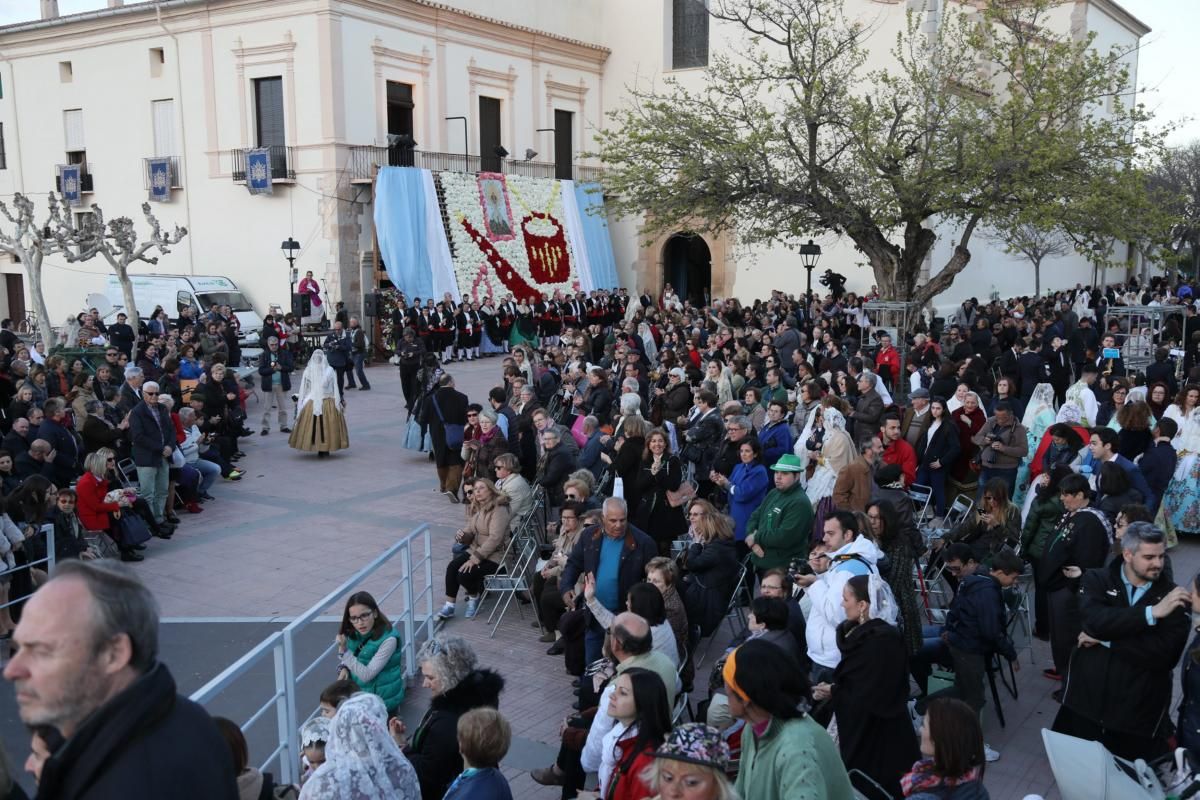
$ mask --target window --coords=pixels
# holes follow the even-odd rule
[[[84,131],[83,113],[81,109],[70,109],[63,112],[65,149],[68,153],[75,152],[81,152],[86,149]],[[69,163],[80,163],[73,161]]]
[[[177,156],[174,132],[174,106],[173,99],[152,101],[152,119],[154,139],[154,155],[158,157]]]
[[[288,171],[284,118],[282,77],[276,76],[254,80],[255,123],[256,143],[258,147],[270,147],[272,177],[286,176]]]
[[[705,0],[672,0],[672,69],[679,69],[708,66],[709,16]]]
[[[3,132],[3,124],[0,122],[0,170],[7,169],[6,153]]]
[[[68,61],[59,62],[60,82],[65,83],[69,83],[73,81],[73,71],[72,62]]]
[[[412,136],[414,132],[413,121],[413,86],[409,84],[388,81],[386,85],[387,120],[387,134],[392,135],[405,135]]]
[[[570,180],[572,176],[573,148],[573,112],[555,109],[554,114],[554,147],[555,177],[561,180]]]
[[[149,49],[149,55],[150,73],[153,78],[161,77],[165,61],[165,56],[164,49],[160,47],[155,47]]]
[[[501,145],[501,99],[480,96],[479,101],[479,141],[482,171],[500,172],[502,164],[501,158],[495,155],[495,149]]]

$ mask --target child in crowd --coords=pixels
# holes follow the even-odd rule
[[[319,701],[321,714],[324,718],[331,719],[335,716],[337,708],[343,701],[362,690],[350,679],[339,679],[328,686],[321,692]]]
[[[323,714],[311,718],[303,724],[300,730],[301,748],[304,760],[301,778],[301,786],[325,761],[325,746],[331,735],[331,720]]]
[[[444,796],[444,800],[513,800],[507,780],[499,770],[499,764],[507,753],[511,740],[511,729],[509,724],[497,710],[489,707],[481,707],[463,714],[457,723],[457,738],[465,769],[451,785]]]

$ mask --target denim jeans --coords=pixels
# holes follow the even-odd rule
[[[206,494],[221,473],[221,468],[217,464],[203,458],[199,458],[195,461],[189,464],[201,474],[201,478],[198,490],[200,494]]]
[[[162,522],[164,518],[164,512],[166,497],[169,481],[169,464],[164,460],[157,466],[146,467],[138,466],[137,470],[140,493],[147,502],[154,516],[156,522]]]
[[[915,483],[931,487],[932,499],[935,516],[944,517],[946,512],[945,481],[946,470],[944,466],[940,469],[933,469],[923,464],[918,470]]]
[[[347,385],[351,388],[356,387],[355,378],[357,375],[357,383],[364,389],[370,389],[370,385],[364,373],[365,353],[352,353],[353,369],[353,373],[347,368]]]
[[[986,484],[993,478],[1000,478],[1006,482],[1008,489],[1008,493],[1010,498],[1014,495],[1018,468],[1005,468],[983,467],[981,471],[978,483],[978,490],[976,500],[976,505],[980,505]]]
[[[941,625],[922,625],[922,646],[910,660],[910,672],[923,694],[926,690],[928,681],[935,663],[946,665],[950,665],[951,661],[949,647],[940,637]]]
[[[603,643],[606,630],[589,613],[589,621],[588,626],[585,632],[585,665],[589,665],[601,657],[603,653]]]

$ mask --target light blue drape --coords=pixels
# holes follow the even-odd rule
[[[602,192],[598,183],[576,183],[575,192],[579,209],[582,229],[593,279],[597,288],[618,289],[618,278]]]
[[[428,248],[425,199],[423,176],[426,170],[395,167],[384,167],[379,170],[376,185],[374,220],[380,253],[388,276],[392,283],[409,297],[430,297],[434,295],[433,272]]]

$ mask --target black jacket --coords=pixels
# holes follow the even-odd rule
[[[480,707],[498,708],[499,696],[504,687],[504,679],[497,673],[488,669],[474,669],[456,686],[440,695],[434,696],[405,753],[415,770],[419,779],[423,800],[441,800],[450,784],[463,770],[463,763],[458,746],[457,729],[458,720],[464,713]]]
[[[257,371],[261,377],[261,385],[264,392],[269,392],[273,390],[274,377],[278,373],[281,387],[284,392],[291,392],[291,374],[294,369],[292,354],[286,349],[281,347],[274,353],[265,348],[259,358],[260,365]],[[280,368],[277,372],[274,367],[277,363]]]
[[[699,417],[688,425],[685,435],[686,442],[681,453],[681,458],[696,464],[696,474],[699,480],[707,480],[708,474],[711,470],[714,458],[725,432],[724,424],[718,410],[712,409],[703,416]]]
[[[550,505],[561,506],[564,497],[563,486],[569,475],[575,468],[575,461],[566,447],[560,442],[557,446],[546,451],[539,463],[535,480],[545,488],[547,495],[547,499]]]
[[[1068,579],[1061,573],[1064,566],[1076,566],[1085,571],[1103,566],[1108,555],[1111,526],[1104,514],[1098,508],[1086,507],[1074,513],[1066,512],[1051,534],[1042,558],[1042,579],[1044,588],[1048,591],[1066,588],[1074,590],[1078,588],[1079,579]]]
[[[1110,730],[1133,736],[1161,738],[1173,732],[1168,715],[1172,693],[1172,672],[1186,644],[1190,626],[1190,617],[1186,610],[1178,609],[1152,626],[1147,623],[1145,610],[1156,604],[1175,587],[1166,569],[1131,608],[1126,587],[1121,575],[1124,560],[1115,557],[1108,566],[1087,571],[1081,580],[1080,609],[1083,632],[1109,645],[1074,649],[1065,682],[1064,706],[1077,714]]]
[[[1149,510],[1155,513],[1177,466],[1177,454],[1170,442],[1158,442],[1146,449],[1138,465],[1147,484],[1151,490],[1153,497],[1151,501],[1155,506]]]
[[[28,451],[17,454],[14,460],[13,471],[16,476],[22,479],[35,475],[43,476],[53,483],[55,479],[54,465],[47,461],[39,461],[32,458]]]
[[[0,445],[14,457],[14,459],[22,453],[28,452],[30,445],[30,439],[22,436],[14,431],[9,431],[4,437]]]
[[[945,475],[953,467],[960,451],[960,445],[957,428],[947,414],[932,437],[922,434],[915,449],[919,466],[926,466],[937,460]]]
[[[724,617],[739,575],[739,563],[735,543],[731,540],[715,539],[707,544],[693,543],[685,553],[684,562],[686,571],[680,589],[690,625],[699,625],[703,636],[710,636],[718,628]]]
[[[45,418],[38,429],[36,438],[47,441],[55,452],[55,458],[53,463],[54,481],[58,486],[70,486],[79,475],[79,447],[74,432],[62,424]]]
[[[130,414],[130,427],[132,446],[132,454],[136,467],[158,467],[170,464],[161,451],[167,447],[176,448],[175,428],[165,407],[158,405],[150,406],[141,401]]]
[[[67,742],[44,763],[37,797],[43,800],[128,800],[132,798],[170,798],[178,800],[239,800],[231,751],[205,709],[176,693],[176,685],[166,666],[160,663],[91,715]]]
[[[1146,385],[1151,386],[1156,382],[1162,382],[1167,384],[1170,394],[1176,394],[1178,385],[1175,377],[1176,371],[1173,359],[1160,362],[1156,361],[1148,365],[1145,370],[1146,380]]]
[[[1030,350],[1026,350],[1018,357],[1017,364],[1020,396],[1028,401],[1037,383],[1049,381],[1050,369],[1045,359],[1037,352]]]
[[[974,574],[962,579],[949,609],[943,629],[948,635],[948,643],[964,651],[989,657],[994,652],[1002,655],[1011,662],[1017,658],[1013,643],[1007,633],[1005,606],[999,584],[990,575]]]

